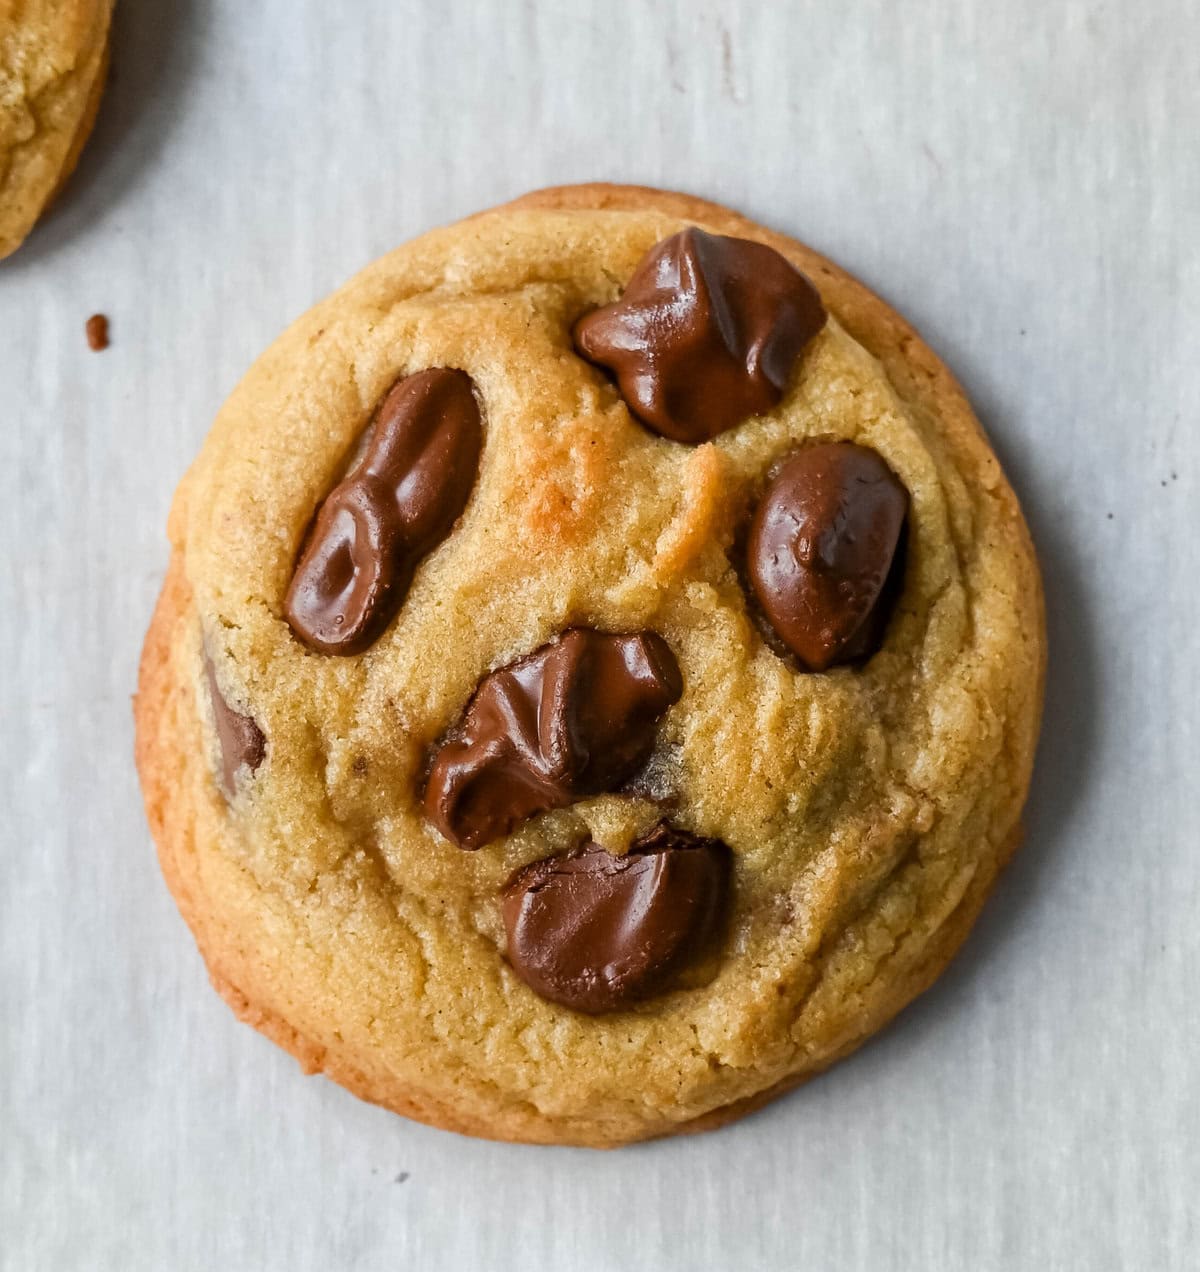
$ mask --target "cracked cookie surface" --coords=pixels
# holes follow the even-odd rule
[[[108,61],[108,39],[113,0],[0,0],[0,259],[17,249],[72,171],[93,124],[103,87]]]
[[[820,1070],[861,1042],[934,978],[965,933],[1015,840],[1036,740],[1046,644],[1036,563],[1015,497],[959,389],[909,326],[865,289],[805,248],[702,200],[630,187],[586,186],[547,191],[424,236],[381,259],[284,333],[231,396],[179,491],[171,515],[172,563],[144,653],[137,706],[139,768],[165,874],[219,987],[244,1018],[360,1095],[439,1126],[499,1138],[602,1145],[716,1125]],[[474,853],[455,848],[423,816],[422,789],[431,752],[460,717],[483,677],[575,627],[659,633],[678,660],[684,690],[663,716],[643,780],[542,813]],[[688,226],[769,243],[813,280],[828,311],[775,406],[696,446],[658,436],[633,417],[607,373],[577,356],[570,333],[583,314],[614,302],[648,250]],[[452,532],[419,563],[401,609],[364,653],[329,658],[304,647],[288,626],[283,601],[315,509],[342,477],[379,404],[400,378],[436,365],[463,369],[476,387],[485,432],[476,483]],[[592,841],[619,855],[663,818],[730,847],[733,885],[727,935],[665,992],[610,1015],[586,1016],[537,996],[506,961],[501,891],[518,870]],[[763,637],[740,571],[746,527],[775,465],[816,438],[869,446],[905,486],[910,501],[903,583],[879,650],[866,662],[810,675]],[[213,691],[231,713],[255,721],[266,747],[225,798]]]

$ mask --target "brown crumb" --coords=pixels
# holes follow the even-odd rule
[[[94,351],[101,351],[109,347],[108,320],[106,315],[98,313],[88,318],[85,327],[89,348]]]

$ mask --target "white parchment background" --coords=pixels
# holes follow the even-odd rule
[[[1193,1269],[1200,1266],[1200,885],[1197,641],[1200,564],[1200,12],[1190,0],[834,2],[119,0],[112,85],[93,141],[61,207],[0,271],[0,1266],[7,1270],[376,1269],[918,1269]],[[129,701],[141,639],[165,560],[164,520],[171,491],[238,376],[288,321],[382,251],[427,228],[543,184],[591,178],[657,183],[724,200],[825,250],[910,315],[967,386],[1026,505],[1045,569],[1052,647],[1045,729],[1024,847],[958,962],[933,991],[855,1059],[764,1113],[720,1134],[604,1155],[476,1143],[395,1119],[300,1071],[219,1003],[159,878],[133,775]],[[95,309],[112,316],[112,349],[89,353],[82,322]]]

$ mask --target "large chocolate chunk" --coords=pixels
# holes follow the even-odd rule
[[[747,568],[753,591],[775,632],[809,671],[821,671],[834,664],[868,657],[878,647],[887,621],[891,593],[889,574],[903,564],[896,558],[908,509],[908,492],[875,451],[845,441],[804,446],[786,461],[770,481],[752,520],[748,543]]]
[[[619,786],[646,760],[654,744],[656,722],[682,694],[682,681],[674,654],[658,634],[610,635],[587,629],[574,629],[530,655],[488,675],[480,684],[457,731],[437,751],[423,799],[426,814],[445,836],[463,848],[475,849],[509,832],[525,818]]]
[[[285,600],[285,614],[295,634],[313,649],[330,654],[358,654],[375,640],[403,602],[418,562],[445,537],[464,507],[476,477],[482,440],[481,420],[469,377],[460,370],[436,368],[414,374],[398,382],[383,401],[363,459],[322,503],[300,557]]]
[[[601,1013],[616,1010],[659,991],[690,956],[701,951],[715,934],[725,913],[732,855],[723,841],[698,837],[661,823],[618,858],[592,842],[575,853],[534,862],[518,871],[504,887],[502,906],[508,937],[508,958],[516,973],[542,997],[582,1012]]]
[[[228,704],[218,685],[213,664],[205,652],[204,666],[222,763],[221,786],[227,798],[232,799],[235,795],[239,776],[244,768],[252,775],[261,764],[265,754],[265,737],[254,719],[236,711]]]
[[[583,357],[611,368],[630,410],[650,428],[675,441],[700,443],[779,403],[799,353],[823,326],[827,315],[812,283],[775,250],[759,243],[689,228],[659,243],[640,263],[619,301],[588,314],[576,324],[573,338]]]

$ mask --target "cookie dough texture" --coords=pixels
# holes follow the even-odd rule
[[[244,1020],[360,1096],[439,1127],[502,1139],[603,1146],[719,1125],[846,1055],[933,981],[963,938],[1017,838],[1039,721],[1045,645],[1039,573],[1018,504],[960,389],[911,328],[862,286],[806,248],[706,201],[642,188],[594,185],[551,189],[427,235],[386,256],[300,320],[259,360],[226,404],[172,506],[170,568],[145,646],[136,706],[138,765],[164,872],[219,990]],[[661,632],[683,668],[684,695],[664,716],[647,786],[673,793],[672,823],[731,845],[735,896],[725,942],[678,987],[631,1010],[590,1018],[545,1002],[515,976],[504,958],[500,889],[516,868],[592,839],[620,852],[662,816],[648,797],[604,795],[540,817],[474,854],[452,847],[421,816],[421,783],[429,748],[459,716],[481,677],[575,625]],[[800,359],[781,405],[698,447],[666,441],[634,422],[608,378],[573,352],[570,327],[589,308],[614,300],[647,249],[689,223],[770,243],[813,278],[832,317]],[[482,397],[485,440],[478,481],[458,525],[421,565],[399,615],[367,653],[344,659],[307,652],[283,621],[282,602],[312,510],[338,479],[374,409],[397,378],[435,364],[466,369]],[[866,665],[807,676],[767,646],[750,612],[738,565],[739,541],[771,465],[809,437],[845,437],[878,450],[912,497],[904,588],[881,649]],[[222,796],[203,650],[231,707],[255,716],[267,739],[265,760],[228,805]]]
[[[112,0],[0,0],[0,259],[8,255],[20,245],[73,170],[95,120],[107,71]]]

